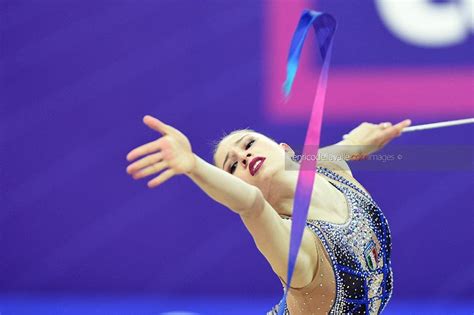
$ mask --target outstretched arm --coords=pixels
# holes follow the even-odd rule
[[[266,200],[260,190],[237,177],[208,163],[192,152],[191,146],[187,137],[174,127],[170,126],[151,116],[145,116],[143,121],[146,125],[164,135],[156,140],[132,150],[127,156],[127,161],[132,161],[140,157],[145,156],[127,167],[127,172],[137,179],[158,173],[160,174],[148,182],[148,187],[152,188],[158,186],[176,174],[185,174],[213,199],[239,214],[259,249],[269,262],[272,268],[281,278],[286,279],[288,255],[290,238],[290,222],[282,219]],[[303,236],[302,245],[297,258],[293,279],[291,286],[300,288],[310,283],[316,271],[317,257],[313,234],[306,230]]]
[[[344,136],[342,141],[338,143],[344,154],[349,157],[349,160],[354,160],[365,159],[369,154],[374,153],[380,150],[390,142],[401,135],[404,128],[408,127],[411,123],[411,119],[406,119],[394,125],[389,122],[387,122],[376,124],[364,122]]]
[[[240,215],[246,215],[250,212],[258,211],[261,206],[258,204],[260,191],[257,187],[251,185],[223,170],[218,168],[202,159],[198,156],[194,154],[196,163],[193,169],[185,174],[206,193],[210,197]]]
[[[343,140],[333,145],[321,148],[318,155],[318,165],[327,167],[344,173],[352,177],[352,173],[346,161],[353,160],[361,160],[366,158],[371,154],[380,150],[391,141],[401,135],[403,129],[411,124],[410,119],[406,119],[393,126],[390,122],[375,124],[364,122],[352,130],[347,134],[343,136]]]
[[[145,116],[143,122],[152,129],[161,133],[162,137],[134,149],[128,153],[127,158],[130,162],[140,157],[145,156],[127,167],[127,171],[134,179],[138,179],[155,174],[161,173],[147,183],[149,188],[157,187],[175,175],[184,174],[191,178],[201,189],[213,199],[237,213],[242,215],[247,211],[252,211],[258,191],[257,187],[248,184],[242,180],[208,163],[192,152],[191,144],[186,136],[177,129],[151,116]]]

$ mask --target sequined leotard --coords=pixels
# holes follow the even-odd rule
[[[392,272],[390,263],[391,247],[391,238],[388,223],[382,212],[375,202],[367,193],[345,178],[324,167],[318,167],[317,172],[326,176],[337,183],[330,182],[345,195],[348,202],[350,211],[348,220],[343,224],[330,223],[325,221],[308,219],[306,225],[321,241],[330,258],[336,281],[336,295],[329,314],[379,314],[386,305],[392,294]],[[267,314],[277,314],[277,306]],[[286,305],[284,314],[289,315],[290,313]]]

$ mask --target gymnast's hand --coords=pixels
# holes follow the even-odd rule
[[[152,129],[162,134],[162,136],[156,140],[140,146],[134,149],[127,154],[127,160],[130,162],[140,157],[145,156],[127,167],[127,173],[133,176],[134,179],[139,179],[160,172],[161,173],[147,183],[149,188],[153,188],[161,184],[175,175],[190,172],[194,167],[196,163],[196,158],[192,151],[191,145],[187,137],[177,129],[151,116],[147,115],[143,117],[143,122]]]
[[[374,124],[366,122],[361,124],[347,134],[343,136],[343,141],[339,142],[339,144],[348,146],[350,152],[351,160],[359,160],[367,158],[368,155],[377,151],[384,147],[389,142],[401,135],[403,128],[408,127],[411,123],[411,119],[406,119],[393,126],[390,122],[386,122],[378,124]]]

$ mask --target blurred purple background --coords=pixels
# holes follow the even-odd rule
[[[237,216],[209,198],[185,176],[176,177],[157,189],[147,189],[146,180],[134,181],[126,172],[128,151],[159,136],[141,122],[143,115],[151,114],[183,131],[189,138],[197,154],[211,161],[212,141],[236,128],[249,127],[300,149],[306,132],[307,115],[315,83],[317,57],[309,44],[303,52],[304,68],[297,78],[292,103],[283,106],[279,92],[289,40],[303,7],[329,12],[339,20],[329,81],[327,112],[323,121],[322,146],[333,144],[361,122],[398,121],[408,117],[416,124],[474,116],[474,52],[473,25],[467,13],[469,1],[423,1],[430,9],[458,6],[459,16],[451,16],[460,30],[440,29],[439,34],[453,34],[452,39],[433,39],[432,43],[408,41],[385,23],[381,11],[391,1],[308,1],[206,0],[24,1],[0,0],[0,141],[1,145],[0,180],[0,313],[5,314],[49,314],[51,308],[39,309],[37,297],[49,297],[54,302],[62,296],[152,296],[155,302],[149,309],[167,311],[205,296],[211,314],[230,314],[237,301],[260,301],[268,310],[281,298],[282,286]],[[473,166],[442,159],[439,169],[358,170],[354,162],[354,176],[367,187],[388,218],[393,236],[394,295],[387,311],[416,302],[421,310],[453,311],[452,305],[471,305],[474,298],[473,211]],[[393,145],[468,146],[472,158],[473,128],[467,125],[406,134],[394,141]],[[391,17],[402,24],[414,22],[404,15]],[[438,157],[420,154],[417,161],[434,160]],[[195,302],[187,310],[204,313]],[[126,305],[140,314],[146,314],[137,309],[139,302]],[[177,303],[165,307],[159,298]],[[419,24],[430,20],[424,15],[420,15]],[[446,305],[433,308],[433,300]]]

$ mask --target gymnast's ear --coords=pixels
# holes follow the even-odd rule
[[[290,156],[291,157],[295,155],[295,154],[294,150],[288,145],[289,144],[283,143],[278,144],[285,150],[286,154]]]

